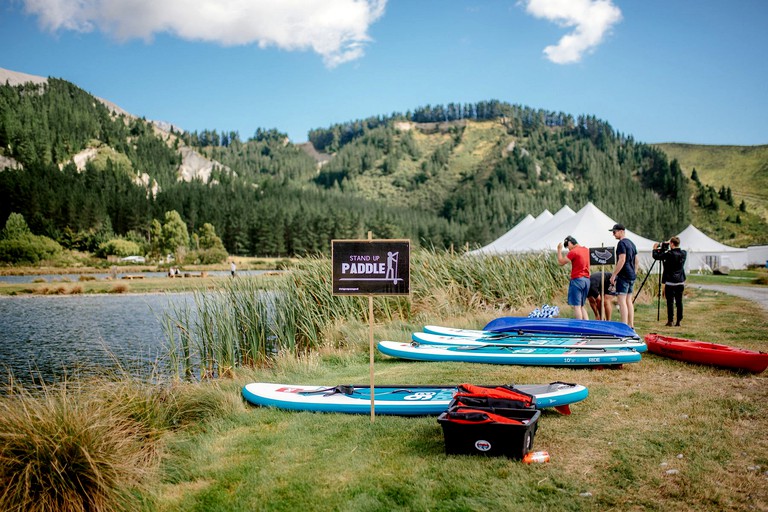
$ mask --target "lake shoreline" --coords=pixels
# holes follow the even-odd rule
[[[231,277],[227,272],[219,271],[221,275],[208,275],[204,277],[198,272],[194,272],[195,275],[186,277],[182,276],[159,276],[135,278],[112,278],[76,280],[59,280],[55,279],[50,281],[16,283],[0,282],[0,296],[55,295],[117,294],[187,292],[218,288],[224,285]],[[279,275],[284,271],[268,270],[243,270],[234,279],[243,278],[264,280],[265,284],[273,277]]]

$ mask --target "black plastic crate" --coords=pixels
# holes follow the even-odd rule
[[[450,409],[439,416],[438,421],[443,428],[446,454],[463,454],[493,456],[504,456],[514,459],[520,459],[533,448],[533,444],[541,411],[533,409],[504,409],[484,410],[458,407]],[[507,419],[516,420],[521,424],[507,423]]]

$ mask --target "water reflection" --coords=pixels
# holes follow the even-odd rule
[[[178,306],[193,301],[192,295],[183,293],[164,294],[0,297],[0,384],[5,385],[8,381],[8,370],[20,383],[29,384],[40,378],[47,382],[58,379],[78,368],[85,374],[95,374],[118,366],[136,371],[148,372],[159,358],[163,358],[164,335],[160,318],[174,304]]]

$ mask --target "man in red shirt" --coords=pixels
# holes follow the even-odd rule
[[[569,235],[565,239],[564,244],[569,251],[565,257],[562,253],[563,243],[559,243],[557,247],[557,260],[560,265],[564,265],[570,261],[572,265],[571,273],[568,291],[568,304],[574,308],[574,315],[576,319],[588,320],[589,319],[585,305],[590,285],[590,265],[589,250],[585,247],[580,246],[574,237]]]

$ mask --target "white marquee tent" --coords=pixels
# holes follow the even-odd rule
[[[580,245],[588,247],[616,247],[617,241],[609,230],[616,222],[598,208],[590,201],[576,213],[566,205],[555,214],[545,210],[536,218],[529,215],[498,239],[483,247],[468,253],[472,255],[484,255],[549,251],[554,252],[559,244],[569,235],[574,237]],[[714,269],[724,266],[734,269],[747,268],[747,249],[729,247],[710,238],[690,224],[685,230],[678,235],[681,240],[681,248],[688,251],[687,270],[695,270],[707,268]],[[626,236],[636,244],[640,258],[642,267],[649,268],[653,262],[651,255],[654,241],[639,235],[627,228]]]
[[[555,251],[558,244],[563,242],[566,236],[574,236],[580,245],[588,247],[615,247],[617,242],[609,230],[616,222],[590,202],[576,213],[566,205],[553,216],[548,210],[532,221],[527,217],[500,238],[481,248],[468,253],[474,255]],[[650,265],[650,254],[654,241],[643,237],[627,229],[626,236],[635,243],[644,265]]]
[[[733,269],[745,269],[748,262],[748,249],[730,247],[714,240],[692,225],[690,225],[678,235],[681,241],[681,248],[687,251],[687,259],[686,266],[688,270],[716,269],[723,266]]]

